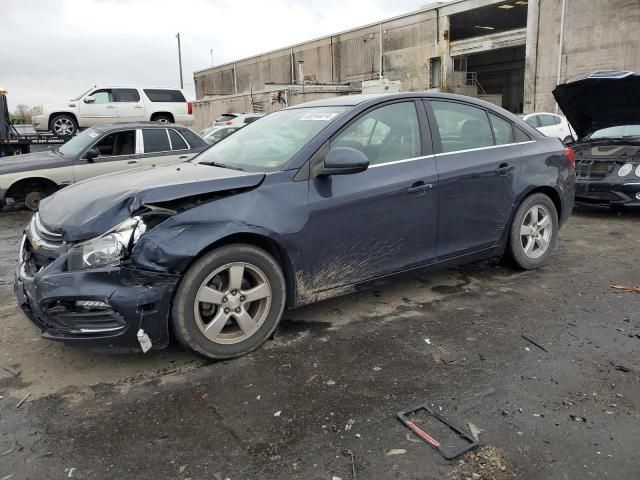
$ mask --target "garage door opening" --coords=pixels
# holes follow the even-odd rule
[[[477,84],[479,97],[499,105],[513,113],[519,113],[523,112],[524,94],[525,46],[500,49],[467,56],[459,63],[465,66],[469,80]]]

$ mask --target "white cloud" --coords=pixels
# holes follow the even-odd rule
[[[3,46],[0,50],[0,84],[9,90],[10,107],[23,103],[31,105],[67,99],[79,94],[95,84],[121,84],[167,86],[179,86],[176,32],[181,32],[184,82],[187,94],[193,98],[193,71],[211,66],[210,49],[214,51],[214,63],[218,64],[348,29],[417,9],[425,0],[374,0],[367,2],[352,0],[273,0],[267,1],[213,0],[60,0],[2,0],[3,19],[0,35]]]

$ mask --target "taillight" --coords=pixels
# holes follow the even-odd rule
[[[231,125],[232,123],[232,121],[227,121],[223,124],[227,125]]]
[[[193,106],[191,102],[189,102],[187,103],[188,109],[188,114],[191,115],[193,110]]]
[[[576,160],[575,153],[573,149],[569,147],[565,147],[564,152],[564,154],[570,167],[575,169]]]

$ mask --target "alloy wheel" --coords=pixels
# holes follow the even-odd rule
[[[524,252],[527,257],[534,259],[541,257],[548,250],[552,236],[553,223],[550,212],[543,205],[533,205],[524,217],[520,230],[521,245]]]
[[[64,118],[59,118],[54,121],[53,126],[54,133],[61,136],[70,135],[74,133],[75,128],[73,123],[70,119],[62,117]]]
[[[239,261],[225,265],[217,269],[204,280],[197,292],[194,304],[195,321],[201,333],[210,341],[221,344],[234,344],[246,340],[258,331],[267,318],[270,310],[272,298],[272,291],[271,286],[265,274],[257,266]]]

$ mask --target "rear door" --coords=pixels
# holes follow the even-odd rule
[[[513,124],[508,120],[479,107],[462,102],[446,100],[428,100],[427,104],[433,129],[439,185],[438,258],[444,259],[482,250],[497,244],[508,222],[515,196],[515,177],[520,168],[518,161],[521,146],[514,142]]]
[[[192,152],[188,143],[178,130],[171,128],[143,128],[141,131],[141,146],[142,162],[144,166],[161,165],[183,161],[185,161],[193,157],[196,153]]]
[[[74,175],[75,181],[78,181],[104,174],[136,168],[140,166],[139,156],[136,152],[136,130],[132,129],[108,133],[95,142],[90,148],[98,150],[99,156],[91,160],[87,160],[84,154],[74,163]]]
[[[355,174],[310,178],[309,183],[309,202],[310,216],[307,226],[309,251],[315,252],[312,265],[313,277],[306,282],[311,291],[320,291],[370,279],[430,262],[436,257],[437,177],[435,160],[432,154],[426,115],[421,103],[405,100],[374,107],[356,119],[315,155],[314,162],[320,164],[331,147],[350,147],[362,151],[371,160],[367,171]]]
[[[80,114],[79,125],[83,127],[104,124],[115,123],[117,120],[117,109],[112,89],[98,89],[87,95],[93,97],[94,101],[89,103],[86,102],[86,97],[79,105]]]
[[[145,121],[145,111],[144,104],[140,96],[138,89],[134,88],[119,88],[113,90],[118,116],[120,122],[130,122]]]

